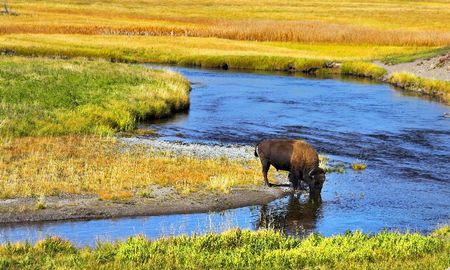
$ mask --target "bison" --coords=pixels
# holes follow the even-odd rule
[[[260,158],[265,184],[270,187],[271,185],[268,180],[267,174],[271,165],[278,170],[289,171],[289,180],[293,185],[294,189],[298,189],[301,179],[309,186],[310,195],[319,195],[325,181],[325,171],[319,167],[319,158],[315,149],[309,144],[304,141],[299,140],[267,139],[259,142],[255,147],[255,156]]]

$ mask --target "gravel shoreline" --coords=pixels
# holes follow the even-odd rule
[[[119,138],[120,141],[126,144],[133,145],[143,145],[151,147],[157,150],[173,152],[178,155],[183,155],[202,159],[215,158],[222,158],[245,160],[255,159],[253,146],[227,145],[210,145],[194,143],[186,143],[165,141],[156,139],[152,139],[136,137],[132,137],[130,138]]]
[[[411,73],[417,76],[429,79],[441,80],[446,81],[450,81],[450,61],[448,60],[444,61],[444,59],[450,58],[450,51],[446,54],[434,57],[425,59],[419,59],[412,62],[402,63],[398,64],[390,65],[385,64],[380,61],[376,61],[373,63],[387,70],[389,76],[396,72],[406,72]]]

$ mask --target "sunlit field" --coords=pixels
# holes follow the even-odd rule
[[[257,1],[241,0],[228,2],[199,0],[191,1],[104,1],[93,2],[86,1],[10,1],[12,9],[21,15],[14,18],[2,18],[1,32],[10,33],[122,34],[180,35],[263,41],[290,41],[327,42],[415,45],[448,45],[450,40],[450,4],[446,1],[424,2],[392,1],[373,1],[363,4],[357,1],[315,1],[311,2],[295,1],[276,3],[269,1]]]
[[[435,50],[435,46],[429,47],[421,45],[410,45],[406,46],[361,44],[357,46],[351,44],[325,43],[263,42],[234,40],[215,38],[152,36],[96,35],[30,34],[16,34],[12,35],[0,35],[0,45],[5,50],[9,49],[20,55],[53,55],[76,56],[87,56],[109,58],[115,58],[127,61],[188,64],[214,64],[212,58],[217,61],[230,63],[231,67],[239,68],[260,69],[277,69],[277,63],[299,60],[340,61],[357,60],[370,60],[407,55],[413,56],[420,53],[424,53]],[[270,58],[273,63],[265,66],[264,60],[258,58]]]
[[[101,56],[108,51],[114,51],[123,58],[149,62],[178,63],[180,58],[192,58],[199,61],[206,56],[251,57],[256,55],[341,61],[393,58],[408,55],[423,54],[433,49],[450,45],[450,2],[437,2],[373,1],[363,5],[356,1],[327,1],[275,3],[266,1],[257,2],[240,0],[229,2],[196,0],[192,1],[133,1],[122,1],[9,1],[11,10],[17,12],[19,16],[0,16],[0,48],[16,50],[20,53],[53,54],[83,54]],[[259,58],[247,62],[247,69],[258,64]]]

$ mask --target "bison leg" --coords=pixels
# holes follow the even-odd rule
[[[293,184],[293,188],[294,190],[298,190],[299,189],[300,179],[300,175],[297,171],[293,170],[289,173],[288,178],[289,176],[289,181]]]
[[[264,159],[265,160],[261,160],[262,168],[262,172],[264,177],[264,181],[267,186],[270,187],[271,187],[271,185],[268,180],[268,173],[270,166],[270,165],[269,161]]]

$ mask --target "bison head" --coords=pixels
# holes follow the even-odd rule
[[[313,169],[308,173],[308,174],[312,181],[311,180],[310,189],[310,193],[313,193],[320,194],[321,191],[326,178],[325,175],[325,171],[322,169],[318,167],[317,167]]]

